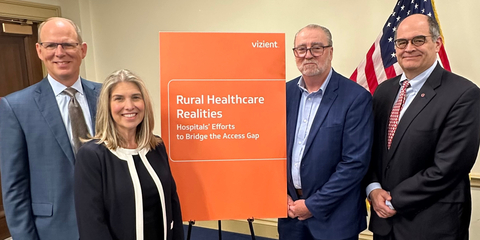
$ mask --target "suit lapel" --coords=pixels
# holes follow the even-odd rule
[[[314,139],[317,135],[317,133],[325,120],[326,117],[334,102],[337,97],[337,92],[339,82],[338,81],[338,77],[335,71],[332,70],[333,72],[330,80],[328,84],[319,107],[316,114],[310,130],[302,158],[307,153],[312,144]]]
[[[389,161],[391,160],[398,146],[398,145],[408,128],[416,117],[428,104],[436,95],[435,88],[441,85],[441,78],[443,73],[443,69],[438,63],[437,66],[427,79],[425,83],[417,94],[412,102],[402,117],[397,127],[396,131],[392,140],[392,144],[390,149],[388,152],[388,157]]]
[[[36,90],[34,96],[38,108],[54,135],[56,140],[71,163],[74,164],[74,156],[73,152],[64,123],[63,123],[60,111],[57,102],[55,98],[54,93],[47,78],[46,78],[41,81]]]
[[[92,126],[92,131],[95,136],[95,120],[97,105],[97,97],[99,94],[100,88],[97,88],[93,83],[89,82],[82,78],[81,81],[82,81],[82,85],[88,104],[91,118]]]
[[[288,98],[287,109],[288,109],[287,113],[288,115],[287,120],[287,137],[288,135],[287,144],[287,180],[293,188],[293,183],[291,175],[291,162],[293,147],[296,131],[297,118],[298,114],[300,101],[301,97],[301,92],[296,84],[290,87],[294,89],[286,89],[291,94],[287,94]],[[298,78],[291,81],[298,82]]]
[[[386,90],[384,96],[386,97],[380,96],[376,102],[380,102],[374,105],[374,111],[382,113],[382,117],[380,119],[382,123],[374,123],[377,124],[381,124],[382,128],[381,131],[385,133],[382,140],[381,144],[383,149],[387,152],[388,133],[388,127],[391,113],[395,100],[400,88],[399,81],[401,76],[397,76],[394,80],[388,83],[387,82],[384,84],[389,84],[389,86],[385,86]],[[377,105],[380,106],[377,110]]]

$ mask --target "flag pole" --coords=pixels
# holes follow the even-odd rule
[[[442,39],[442,45],[438,53],[439,58],[440,57],[442,64],[442,65],[446,70],[451,71],[451,67],[447,56],[446,54],[445,45],[445,39],[443,35],[443,33],[440,22],[435,5],[434,0],[431,0],[432,7],[434,14],[436,20],[438,24],[440,32],[440,35]]]
[[[434,13],[434,15],[439,26],[440,32],[441,38],[442,36],[443,43],[445,43],[445,42],[444,38],[443,33],[440,22],[437,12],[436,7],[434,1],[435,0],[431,0],[432,6]]]

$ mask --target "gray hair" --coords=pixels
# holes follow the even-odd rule
[[[328,45],[333,46],[332,35],[329,29],[323,26],[322,26],[315,24],[310,24],[300,29],[295,35],[294,42],[294,47],[295,45],[296,38],[299,33],[305,29],[320,29],[326,34],[328,42]]]
[[[437,39],[440,37],[440,28],[438,22],[432,17],[428,17],[429,31],[432,36],[432,38],[436,40]]]

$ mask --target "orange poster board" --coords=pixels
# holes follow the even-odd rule
[[[176,183],[182,209],[183,220],[208,220],[286,217],[286,142],[285,71],[285,34],[259,33],[208,33],[160,32],[160,69],[162,134],[169,156],[170,164]]]

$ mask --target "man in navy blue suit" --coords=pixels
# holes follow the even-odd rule
[[[373,131],[373,123],[371,99],[370,93],[356,83],[335,72],[331,66],[333,50],[331,33],[327,28],[312,24],[303,28],[296,34],[293,49],[297,66],[303,75],[287,83],[287,158],[288,218],[279,219],[278,224],[279,236],[281,240],[314,240],[326,239],[331,240],[358,239],[358,234],[366,228],[366,216],[365,195],[361,188],[361,181],[367,171],[370,159]]]
[[[73,187],[73,178],[75,158],[72,146],[74,142],[68,108],[70,97],[64,90],[70,87],[76,90],[75,98],[82,110],[89,133],[93,136],[94,130],[97,97],[100,90],[100,84],[88,81],[79,76],[82,59],[86,56],[87,46],[82,40],[79,28],[70,20],[63,18],[50,18],[39,26],[39,41],[36,45],[37,54],[44,64],[48,74],[43,80],[36,84],[0,99],[0,165],[4,207],[7,223],[13,239],[29,239],[66,240],[79,239],[74,206]]]

